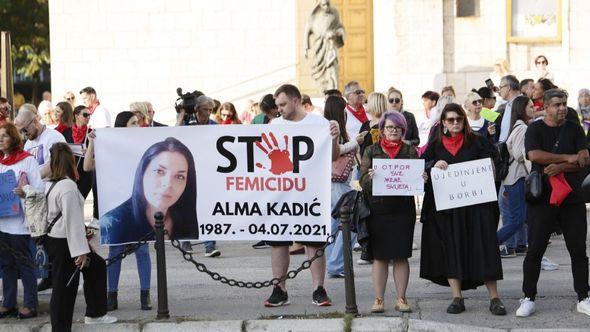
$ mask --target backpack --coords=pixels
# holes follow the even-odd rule
[[[25,186],[24,190],[26,194],[24,201],[25,220],[30,231],[32,238],[41,238],[50,232],[52,228],[57,221],[62,215],[61,210],[52,221],[48,223],[48,212],[47,197],[54,187],[58,182],[53,182],[48,191],[47,194],[33,190],[30,186]]]

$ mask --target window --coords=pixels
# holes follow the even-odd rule
[[[478,0],[456,0],[456,16],[459,17],[470,17],[479,16],[479,7],[480,1]]]

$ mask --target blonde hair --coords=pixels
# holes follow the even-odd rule
[[[476,100],[482,100],[481,96],[477,93],[472,91],[470,93],[469,91],[465,97],[464,104],[465,109],[468,110],[469,108],[469,104],[470,106],[472,102]]]
[[[375,119],[381,118],[382,114],[387,111],[387,98],[384,94],[377,92],[373,92],[368,95],[367,101],[367,107],[366,111]]]
[[[134,102],[130,104],[129,109],[130,111],[134,113],[137,112],[141,113],[141,114],[146,122],[148,119],[148,107],[146,102]]]
[[[494,66],[498,66],[500,70],[500,74],[503,76],[510,74],[510,66],[508,60],[503,58],[499,58],[494,62]]]

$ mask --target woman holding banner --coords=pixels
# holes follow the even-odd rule
[[[3,304],[0,308],[0,318],[13,317],[17,316],[23,319],[37,317],[37,288],[33,256],[31,250],[32,242],[29,229],[25,221],[18,197],[14,196],[17,202],[1,202],[10,206],[2,208],[6,213],[0,217],[0,243],[10,247],[28,260],[12,256],[8,251],[0,252],[0,268],[2,272]],[[23,186],[28,184],[38,191],[44,189],[36,159],[28,153],[23,151],[23,142],[16,127],[11,122],[0,126],[0,173],[3,173],[3,182],[11,182],[18,185],[13,190],[14,194],[24,197]],[[17,283],[19,276],[23,284],[24,294],[23,307],[17,310]],[[12,177],[11,181],[6,181],[7,176]],[[10,196],[10,193],[3,193],[3,196]],[[12,172],[12,175],[5,173]]]
[[[491,300],[489,310],[495,315],[506,315],[506,310],[498,295],[496,281],[502,279],[502,268],[496,235],[497,201],[437,211],[430,180],[426,187],[421,219],[423,224],[422,235],[422,252],[420,266],[420,277],[441,285],[451,287],[453,299],[447,309],[447,313],[456,314],[466,311],[461,290],[474,289],[483,284],[486,285]],[[466,114],[460,105],[451,102],[445,106],[441,114],[441,121],[436,138],[428,147],[422,156],[425,160],[427,173],[434,167],[444,170],[451,164],[491,157],[493,147],[486,138],[474,134],[469,125]]]
[[[395,310],[402,312],[410,312],[411,309],[406,300],[406,291],[409,279],[410,266],[407,259],[412,256],[412,247],[416,213],[414,198],[410,196],[372,196],[373,159],[418,159],[417,151],[410,143],[402,141],[407,130],[407,123],[402,113],[390,111],[383,114],[379,122],[380,140],[366,149],[362,159],[360,184],[367,198],[371,214],[368,221],[369,239],[373,257],[372,273],[375,298],[371,311],[375,313],[384,313],[384,296],[388,275],[389,262],[393,259],[393,276],[396,288],[397,298]]]

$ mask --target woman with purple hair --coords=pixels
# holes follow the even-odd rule
[[[412,255],[412,245],[416,214],[414,198],[410,196],[372,196],[373,159],[418,159],[417,150],[410,144],[403,141],[407,128],[407,123],[402,113],[389,111],[383,114],[379,122],[380,138],[378,142],[368,147],[364,152],[361,164],[361,173],[360,184],[366,196],[371,213],[367,223],[369,232],[370,253],[373,257],[372,273],[375,298],[371,311],[375,313],[384,313],[384,296],[388,275],[389,262],[393,260],[393,275],[397,296],[394,309],[401,312],[410,312],[411,309],[406,300],[406,291],[408,283],[410,270],[408,260]]]

